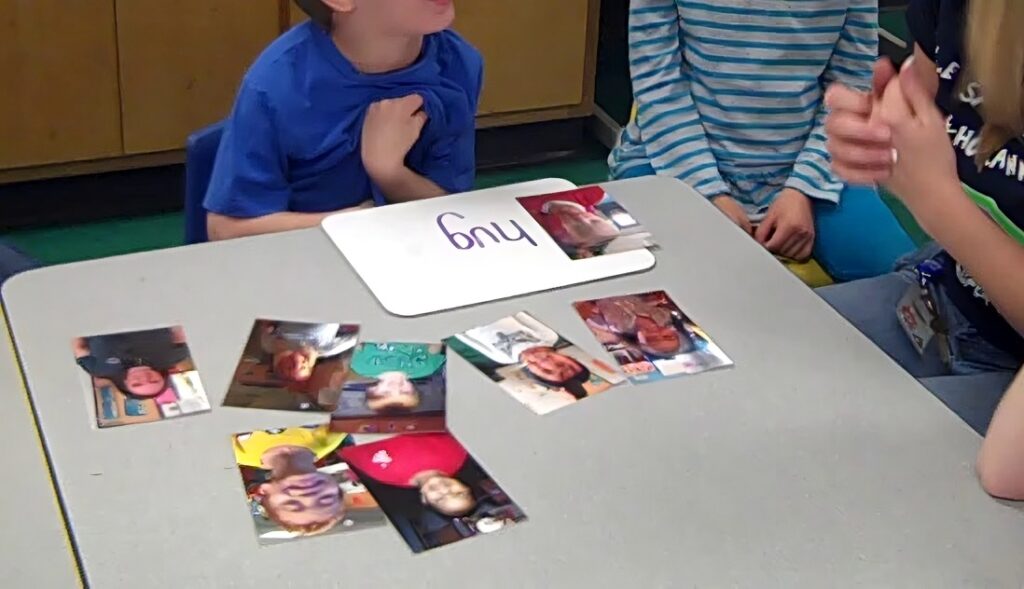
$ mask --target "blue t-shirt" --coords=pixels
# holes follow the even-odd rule
[[[966,85],[961,80],[963,40],[968,0],[913,0],[907,14],[909,28],[917,44],[936,63],[939,76],[939,87],[936,98],[937,104],[947,116],[947,131],[956,153],[959,177],[969,195],[1009,234],[1024,244],[1024,138],[1014,138],[991,156],[980,170],[975,160],[979,146],[983,120],[977,108],[983,101],[979,85],[970,79]],[[944,289],[958,309],[985,340],[1024,360],[1024,340],[990,303],[982,288],[962,265],[944,253],[943,260],[946,270],[943,276]],[[1005,271],[1019,273],[1024,281],[1024,269],[1008,267]]]
[[[285,211],[316,213],[348,208],[373,199],[377,205],[386,204],[380,191],[371,183],[361,160],[361,133],[366,111],[373,102],[416,94],[423,96],[428,122],[405,162],[411,169],[451,193],[472,189],[475,172],[475,118],[482,81],[482,56],[455,32],[445,31],[425,37],[420,59],[408,68],[384,74],[362,74],[342,55],[325,29],[309,21],[282,35],[265,50],[244,77],[233,111],[225,127],[205,202],[206,210],[236,218],[252,218]]]

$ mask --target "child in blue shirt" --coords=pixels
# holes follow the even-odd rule
[[[472,188],[475,172],[475,117],[482,81],[482,58],[474,48],[449,29],[454,17],[453,0],[296,0],[313,19],[281,36],[262,53],[243,79],[234,109],[225,127],[205,203],[211,240],[312,227],[329,215],[342,211],[439,196]]]

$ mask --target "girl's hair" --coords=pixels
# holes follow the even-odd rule
[[[300,7],[311,19],[314,22],[326,28],[330,28],[332,21],[333,12],[328,6],[319,0],[295,0],[296,5]]]
[[[1020,33],[1024,25],[1024,3],[1020,0],[975,0],[969,3],[966,28],[966,48],[967,76],[961,76],[964,84],[976,81],[980,86],[984,101],[979,109],[984,120],[976,163],[981,166],[1009,141],[1024,135],[1024,34]]]
[[[135,363],[125,367],[124,370],[115,376],[107,377],[117,389],[127,397],[133,399],[145,399],[154,397],[141,397],[131,392],[126,383],[128,369],[133,367],[144,366],[144,364],[139,363]],[[165,386],[164,391],[171,385],[169,370],[156,370],[164,379]]]

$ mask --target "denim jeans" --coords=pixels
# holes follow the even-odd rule
[[[951,362],[946,366],[934,341],[923,356],[917,352],[897,319],[896,310],[900,299],[916,281],[913,269],[919,261],[932,257],[939,251],[933,245],[901,261],[895,272],[873,278],[821,288],[817,291],[827,302],[977,431],[984,434],[995,408],[1020,366],[1020,362],[1012,355],[984,340],[951,302],[941,288],[936,294],[936,305],[948,325]]]

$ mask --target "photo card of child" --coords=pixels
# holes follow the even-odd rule
[[[593,186],[555,194],[521,197],[517,200],[569,257],[576,260],[648,248],[657,247],[653,237],[626,209],[600,187]]]
[[[311,323],[260,319],[255,322],[223,403],[224,406],[256,409],[331,412],[337,408],[344,384],[348,377],[351,358],[359,337],[359,326],[339,323]]]
[[[358,475],[358,479],[370,492],[401,536],[416,554],[475,536],[489,534],[525,521],[527,516],[450,433],[421,433],[400,435],[376,442],[346,446],[341,451],[342,457]]]
[[[486,325],[468,330],[445,340],[449,347],[496,383],[515,399],[539,415],[543,415],[581,400],[607,391],[625,380],[614,368],[588,354],[524,311]]]
[[[705,332],[692,321],[663,290],[642,294],[612,297],[575,303],[575,308],[595,336],[613,356],[633,383],[643,383],[670,377],[693,374],[729,366],[733,363]]]
[[[332,427],[337,430],[355,433],[389,433],[445,431],[446,385],[446,359],[444,343],[363,342],[357,346],[352,356],[348,377],[343,386],[340,399],[331,417]]]
[[[249,513],[253,519],[258,541],[262,545],[280,544],[300,538],[330,534],[349,533],[386,526],[386,518],[377,503],[342,458],[344,447],[353,442],[346,433],[334,432],[325,424],[236,434],[232,438],[233,451],[244,485]]]
[[[90,377],[95,402],[97,425],[104,428],[151,422],[211,411],[211,407],[188,348],[183,327],[172,327],[75,338],[71,345],[78,364]]]

